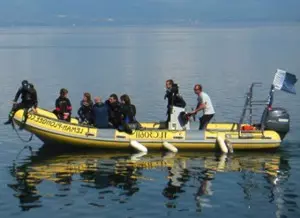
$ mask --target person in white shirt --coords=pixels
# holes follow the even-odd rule
[[[203,116],[199,119],[200,121],[199,131],[207,127],[206,126],[210,121],[214,115],[215,113],[215,111],[210,98],[207,93],[206,93],[202,91],[202,87],[200,84],[196,84],[194,87],[194,93],[198,96],[197,101],[197,105],[196,109],[188,114],[189,116],[197,114],[199,111],[203,110]]]

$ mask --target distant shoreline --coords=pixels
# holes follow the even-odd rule
[[[261,27],[284,26],[300,26],[300,21],[273,22],[257,21],[258,22],[250,21],[242,22],[234,21],[219,21],[215,22],[168,22],[154,23],[156,22],[150,23],[134,23],[110,22],[96,23],[98,24],[92,23],[67,23],[59,24],[41,23],[43,22],[37,23],[28,22],[18,23],[20,22],[12,23],[7,23],[0,22],[0,28],[43,28],[90,28],[113,27],[119,27],[123,28],[128,27],[145,27],[143,28],[152,27],[168,27],[191,28],[242,28]]]

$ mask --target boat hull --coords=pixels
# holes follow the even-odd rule
[[[241,138],[236,129],[230,127],[235,124],[213,124],[215,128],[209,128],[205,131],[194,130],[178,131],[173,131],[157,128],[155,123],[148,123],[143,125],[147,127],[143,130],[135,130],[132,135],[112,129],[100,129],[76,124],[76,122],[70,123],[58,120],[49,112],[39,109],[37,114],[29,113],[25,128],[28,131],[32,133],[45,143],[65,144],[80,147],[102,148],[119,149],[132,149],[129,142],[133,140],[137,141],[149,149],[164,149],[163,143],[166,141],[172,144],[179,150],[220,150],[217,140],[218,136],[225,139],[230,143],[234,150],[247,150],[270,149],[279,148],[281,141],[279,135],[274,131],[265,131],[262,133],[255,131],[244,132]],[[18,125],[22,119],[23,110],[19,110],[15,115],[14,120]],[[148,128],[152,126],[154,128]]]

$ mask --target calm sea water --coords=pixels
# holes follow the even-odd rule
[[[291,95],[276,91],[275,105],[286,108],[292,117],[291,130],[285,139],[280,150],[274,152],[246,153],[236,153],[226,156],[213,153],[180,153],[176,155],[159,153],[151,153],[140,158],[134,154],[103,151],[75,150],[49,147],[35,138],[24,148],[25,144],[21,142],[11,127],[0,125],[0,217],[7,217],[96,217],[194,217],[198,216],[215,217],[221,215],[225,217],[300,217],[300,187],[298,183],[300,179],[300,136],[299,95]],[[285,26],[260,27],[192,28],[159,27],[69,28],[14,28],[0,29],[0,83],[1,87],[0,110],[1,123],[5,121],[11,106],[10,102],[14,96],[21,80],[26,79],[34,83],[38,91],[40,107],[52,109],[60,88],[64,87],[69,89],[69,96],[76,110],[83,93],[87,91],[106,99],[111,93],[129,94],[138,111],[138,119],[145,121],[165,119],[164,83],[166,79],[172,78],[179,83],[181,92],[188,104],[188,108],[195,106],[194,84],[201,83],[206,91],[211,97],[216,110],[215,121],[237,121],[241,113],[245,94],[251,82],[263,82],[263,86],[255,94],[264,100],[277,68],[285,69],[295,74],[300,78],[300,26]],[[28,138],[27,132],[21,132],[21,137]],[[256,119],[259,119],[261,111],[257,110]]]

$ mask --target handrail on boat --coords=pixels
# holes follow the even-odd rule
[[[253,125],[253,115],[252,117],[253,110],[253,106],[264,106],[268,107],[272,105],[273,98],[274,86],[272,85],[269,93],[268,100],[253,100],[253,91],[254,87],[259,87],[263,84],[259,82],[255,82],[253,83],[252,83],[246,95],[246,98],[243,109],[238,125],[238,131],[239,137],[242,137],[242,133],[246,132],[245,131],[241,129],[242,125],[244,122],[247,111],[248,109],[249,111],[249,124],[252,125]],[[256,132],[261,132],[262,136],[264,136],[264,125],[265,115],[263,115],[260,125],[261,127],[259,131]],[[253,132],[252,129],[251,132]]]

